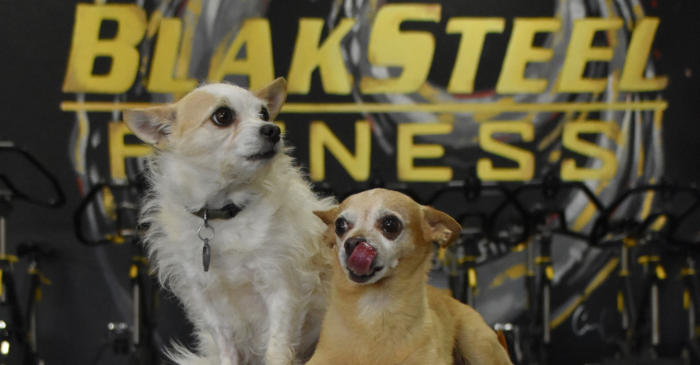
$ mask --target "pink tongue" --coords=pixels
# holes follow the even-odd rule
[[[376,256],[376,249],[371,246],[365,242],[360,242],[355,248],[350,256],[347,261],[348,268],[355,274],[360,276],[369,274],[371,265],[373,261]]]

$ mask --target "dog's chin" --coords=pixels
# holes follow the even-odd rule
[[[373,268],[371,272],[365,275],[359,275],[355,274],[352,270],[346,267],[346,270],[348,274],[348,278],[352,281],[359,284],[371,284],[381,279],[381,272],[385,266],[378,266]]]
[[[279,152],[277,146],[273,146],[271,147],[263,150],[255,154],[248,156],[247,159],[249,161],[265,161],[270,160]]]

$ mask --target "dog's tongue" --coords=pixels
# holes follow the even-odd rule
[[[376,256],[376,249],[365,242],[360,242],[354,249],[347,261],[348,268],[355,274],[360,276],[369,274],[371,265],[373,261]]]

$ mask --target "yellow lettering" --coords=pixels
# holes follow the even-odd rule
[[[155,48],[153,61],[147,85],[149,91],[161,93],[185,93],[196,87],[197,81],[193,79],[174,79],[175,60],[177,56],[177,48],[181,38],[181,20],[174,18],[165,18],[161,20]]]
[[[617,160],[614,152],[601,147],[594,143],[583,140],[578,138],[579,134],[588,133],[586,134],[601,133],[610,139],[615,140],[618,131],[616,125],[610,122],[596,121],[584,121],[586,122],[565,123],[563,131],[562,143],[565,148],[591,158],[596,158],[602,161],[600,167],[587,168],[583,167],[577,167],[574,158],[563,159],[561,167],[561,176],[562,180],[608,180],[614,177],[617,169]]]
[[[270,28],[268,20],[263,18],[250,18],[245,20],[230,47],[223,53],[223,48],[218,48],[211,60],[208,80],[215,82],[222,81],[228,74],[241,75],[248,75],[249,89],[260,89],[267,85],[274,77],[274,69]],[[239,53],[245,45],[245,59],[238,58]]]
[[[503,31],[505,22],[503,18],[466,18],[459,17],[450,19],[447,25],[447,34],[461,34],[460,42],[457,55],[450,80],[448,86],[448,92],[455,93],[471,93],[474,89],[474,82],[485,39],[488,33],[500,33]]]
[[[124,139],[125,135],[132,134],[124,122],[110,122],[108,126],[109,140],[110,169],[112,179],[116,181],[123,181],[127,178],[125,170],[125,159],[131,157],[143,157],[148,155],[153,151],[150,146],[142,144],[125,144]]]
[[[515,161],[519,167],[509,168],[502,168],[494,167],[491,159],[487,158],[480,158],[477,162],[477,173],[478,177],[485,181],[527,181],[533,178],[535,161],[533,154],[529,151],[508,144],[497,140],[493,135],[497,133],[508,133],[519,134],[524,142],[531,142],[534,138],[534,128],[531,123],[524,121],[513,121],[511,122],[500,121],[496,122],[488,122],[481,125],[479,129],[479,143],[482,149],[493,154]]]
[[[648,91],[661,90],[665,88],[668,82],[668,77],[662,77],[644,78],[643,76],[647,63],[649,54],[657,27],[659,23],[659,19],[654,17],[647,17],[639,21],[634,30],[628,49],[619,86],[620,91]]]
[[[360,83],[361,91],[366,94],[381,93],[406,93],[415,92],[425,81],[428,75],[434,54],[435,42],[433,35],[427,32],[409,31],[400,31],[400,25],[405,21],[429,21],[436,22],[440,21],[441,6],[437,4],[390,4],[382,7],[378,12],[371,32],[367,54],[369,62],[374,66],[401,67],[402,71],[400,77],[379,79],[363,77]]]
[[[558,31],[560,27],[560,20],[552,18],[515,18],[514,24],[501,71],[496,88],[496,93],[540,93],[545,91],[547,87],[547,79],[533,79],[524,77],[525,70],[528,63],[533,62],[545,62],[550,60],[553,54],[551,49],[540,47],[533,47],[533,40],[537,33]]]
[[[397,138],[397,168],[399,181],[408,181],[443,182],[452,179],[453,173],[452,168],[445,166],[419,167],[414,166],[414,160],[418,158],[441,158],[444,154],[444,149],[441,145],[433,144],[414,144],[414,137],[417,135],[426,135],[447,134],[451,132],[453,128],[453,124],[449,123],[402,123],[398,125]]]
[[[610,31],[613,38],[615,36],[613,32],[623,25],[623,21],[619,18],[585,18],[575,20],[571,37],[557,87],[557,92],[589,92],[598,93],[604,91],[607,85],[607,78],[586,78],[582,77],[586,66],[589,61],[610,61],[613,56],[613,48],[609,46],[605,47],[591,47],[596,31]]]
[[[304,94],[309,93],[312,73],[318,66],[320,72],[323,89],[330,94],[350,94],[352,85],[352,76],[347,72],[340,48],[340,43],[353,26],[355,21],[349,18],[342,19],[338,25],[327,37],[321,46],[318,46],[323,28],[324,20],[312,18],[302,18],[299,22],[299,29],[295,48],[289,72],[288,91],[292,93],[299,93]]]
[[[146,19],[144,10],[135,5],[101,5],[77,4],[72,42],[66,75],[63,86],[63,92],[77,92],[110,93],[119,94],[127,91],[133,83],[139,66],[139,53],[136,46],[142,39],[146,29]],[[100,26],[104,20],[112,20],[117,22],[117,34],[112,39],[99,39]],[[100,56],[111,58],[111,66],[109,72],[103,75],[93,75],[93,62]]]
[[[371,145],[371,136],[369,123],[366,121],[357,121],[355,124],[355,157],[348,150],[333,133],[326,124],[320,121],[315,121],[311,123],[309,140],[310,176],[313,181],[325,180],[325,147],[337,159],[355,181],[364,181],[369,178]]]

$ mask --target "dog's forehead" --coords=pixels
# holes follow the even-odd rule
[[[257,99],[253,93],[246,89],[235,85],[223,83],[217,83],[213,84],[208,84],[198,88],[193,92],[206,93],[211,95],[218,99],[230,99],[241,100],[245,102],[249,102]]]
[[[389,211],[397,213],[406,219],[418,213],[421,206],[409,197],[401,193],[395,191],[378,188],[355,194],[347,198],[341,205],[341,210],[358,216],[358,218],[367,217],[372,217],[382,212]]]
[[[243,88],[233,85],[220,83],[202,86],[189,93],[178,102],[178,112],[189,113],[191,117],[200,116],[203,114],[208,114],[212,108],[223,105],[227,105],[235,109],[248,105],[260,103],[259,99],[249,91]],[[188,120],[192,119],[182,115],[181,120]]]
[[[182,132],[197,127],[201,121],[208,119],[210,115],[217,107],[225,105],[230,107],[238,112],[242,112],[245,107],[253,105],[255,109],[260,100],[248,90],[234,85],[219,83],[217,84],[210,84],[197,88],[186,95],[176,103],[177,125],[175,130]]]
[[[225,102],[230,105],[239,104],[245,105],[253,103],[260,102],[256,96],[248,90],[235,85],[220,83],[215,84],[210,84],[202,86],[194,90],[184,97],[180,103],[190,106],[195,106],[202,103],[207,104],[207,101],[210,105],[217,102]]]

